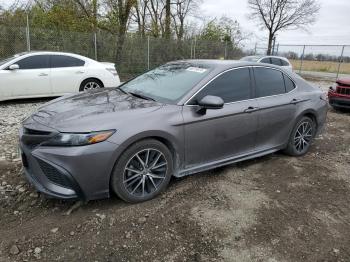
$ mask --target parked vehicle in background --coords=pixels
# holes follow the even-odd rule
[[[334,85],[330,87],[328,94],[329,102],[329,103],[335,110],[344,109],[350,109],[350,78],[340,78],[342,79],[338,79]]]
[[[18,54],[10,58],[0,61],[0,101],[12,99],[41,97],[60,96],[69,93],[76,93],[80,91],[105,87],[115,87],[120,84],[120,80],[114,64],[108,63],[98,62],[89,58],[75,54],[58,52],[29,52]]]
[[[242,61],[254,62],[270,64],[276,65],[292,71],[293,69],[292,65],[287,58],[278,56],[247,56],[240,59]]]
[[[294,73],[276,66],[242,61],[198,60],[187,60],[168,63],[131,80],[116,88],[91,91],[59,98],[48,103],[24,121],[20,133],[20,145],[25,173],[40,192],[59,198],[81,198],[87,200],[109,197],[112,191],[127,202],[139,202],[153,198],[166,188],[171,176],[179,177],[283,150],[288,154],[294,156],[301,156],[308,152],[314,138],[324,125],[328,108],[326,95],[319,89],[312,86]]]

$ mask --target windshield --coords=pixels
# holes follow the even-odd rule
[[[5,58],[7,59],[0,60],[0,66],[5,64],[6,63],[12,60],[14,57],[9,57],[11,58]]]
[[[210,68],[206,66],[182,62],[172,63],[166,64],[137,77],[121,86],[120,88],[128,93],[141,95],[157,101],[168,103],[175,103],[189,91],[210,72]]]
[[[8,61],[9,63],[12,59],[17,58],[28,53],[24,52],[22,53],[20,53],[10,57],[0,60],[0,66],[1,66],[7,63]]]
[[[244,57],[240,59],[241,61],[256,62],[261,58],[257,56],[246,56],[248,57]]]

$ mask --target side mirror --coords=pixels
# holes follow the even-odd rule
[[[13,64],[9,66],[9,70],[18,70],[20,68],[18,64]]]
[[[208,95],[204,97],[198,102],[198,107],[200,108],[196,111],[200,113],[205,113],[207,109],[219,109],[223,108],[224,104],[224,102],[222,98],[217,96],[214,96]]]

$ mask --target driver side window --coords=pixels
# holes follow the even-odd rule
[[[240,69],[234,69],[226,72],[216,78],[212,81],[206,86],[196,95],[194,99],[190,104],[196,104],[204,97],[208,95],[216,96],[220,97],[227,103],[239,101],[246,100],[251,98],[251,84],[250,73],[249,68],[242,68]]]
[[[49,55],[36,55],[28,57],[27,57],[20,60],[14,63],[14,64],[18,64],[20,70],[35,69],[45,69],[50,67],[49,64]]]

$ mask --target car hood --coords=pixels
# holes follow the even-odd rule
[[[337,80],[336,83],[338,83],[340,85],[350,86],[350,78],[341,78]]]
[[[138,98],[124,93],[117,89],[110,89],[106,88],[101,90],[97,90],[66,96],[53,100],[41,107],[30,117],[25,120],[23,125],[32,126],[36,123],[63,132],[88,132],[101,130],[114,129],[121,120],[127,120],[131,117],[142,117],[146,114],[159,109],[163,105],[160,103]]]

